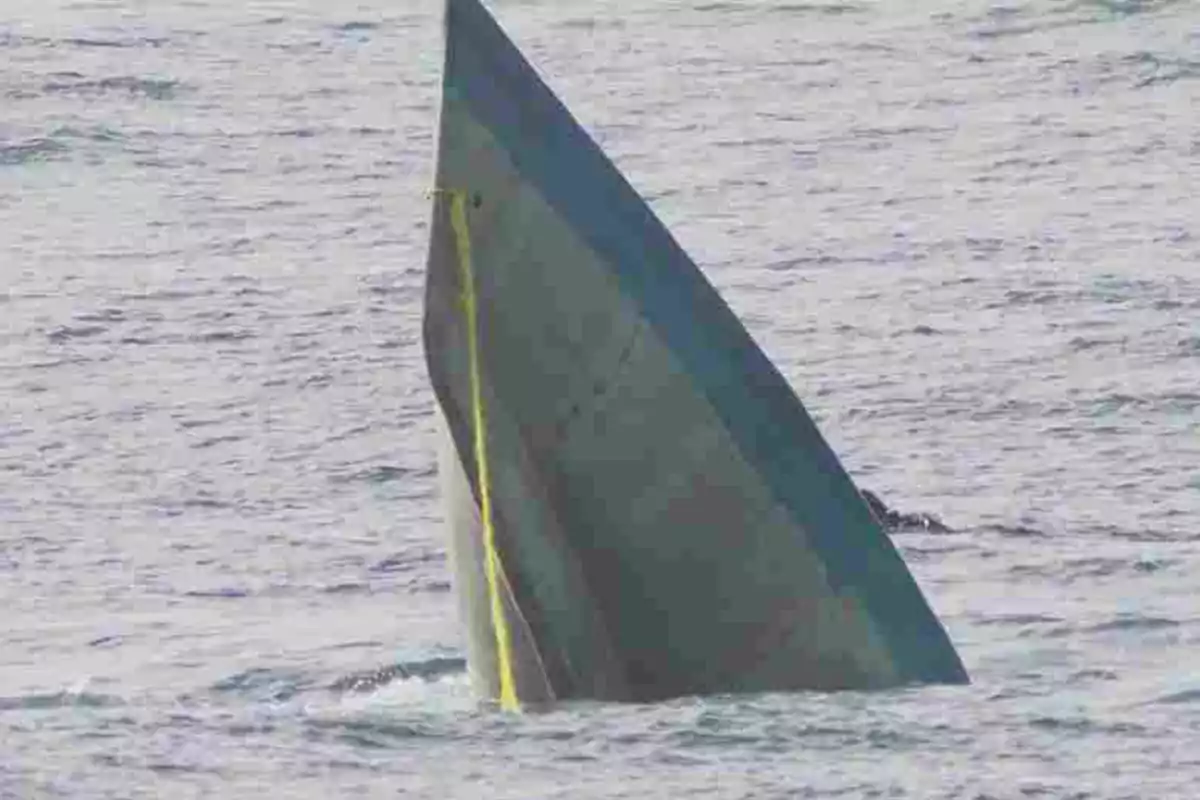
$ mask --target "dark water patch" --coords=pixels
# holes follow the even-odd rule
[[[785,4],[767,6],[766,11],[771,14],[795,16],[800,15],[823,16],[837,16],[862,13],[868,11],[868,6],[862,4],[848,3],[783,3]]]
[[[370,137],[379,136],[392,136],[396,134],[396,128],[382,128],[370,126],[357,126],[348,128],[346,132],[356,136]]]
[[[318,134],[318,130],[311,128],[289,128],[270,132],[268,135],[279,138],[293,138],[304,139],[315,138]]]
[[[140,36],[138,37],[116,38],[90,37],[73,37],[59,40],[62,45],[85,49],[121,49],[144,48],[159,48],[168,44],[169,40],[165,37]]]
[[[60,691],[62,692],[33,694],[14,697],[0,696],[0,712],[9,711],[28,711],[49,710],[61,708],[102,708],[119,706],[125,704],[120,698],[97,693]]]
[[[332,733],[337,740],[358,747],[373,749],[392,749],[401,744],[416,739],[426,739],[435,736],[434,732],[426,726],[381,718],[374,719],[343,719],[339,720],[307,719],[306,723],[314,733],[327,734]]]
[[[1001,525],[987,526],[983,529],[1004,537],[1026,539],[1032,538],[1037,539],[1051,537],[1048,532],[1029,526],[1018,524],[1012,525]]]
[[[977,620],[976,624],[982,626],[1011,626],[1026,627],[1035,625],[1058,624],[1064,622],[1063,618],[1052,615],[1031,613],[1029,614],[1004,614],[984,617]]]
[[[193,419],[189,420],[181,420],[178,424],[183,430],[188,430],[220,424],[223,421],[219,419]]]
[[[329,646],[327,649],[334,650],[360,649],[374,649],[382,646],[386,643],[378,640],[363,640],[361,641],[353,641],[340,643]]]
[[[213,296],[215,292],[209,289],[161,288],[163,289],[152,289],[136,292],[129,292],[118,295],[121,300],[132,301],[147,301],[151,302],[168,301],[185,301],[197,298]]]
[[[771,14],[794,16],[837,16],[847,14],[860,13],[866,10],[866,6],[849,3],[785,3],[777,5],[769,5],[762,10],[741,3],[727,2],[710,2],[695,5],[692,9],[695,13],[708,14],[724,14],[762,11]]]
[[[1086,627],[1085,632],[1098,633],[1137,631],[1151,632],[1176,629],[1180,627],[1180,622],[1164,617],[1154,617],[1137,614],[1123,614],[1111,620]]]
[[[444,552],[426,552],[422,553],[398,554],[385,558],[370,567],[369,572],[387,574],[407,572],[429,564],[441,564],[445,562],[446,556]]]
[[[316,318],[324,318],[348,316],[356,311],[357,307],[348,304],[344,304],[310,312],[304,314],[305,317]],[[309,336],[316,335],[316,332],[308,331],[293,334],[296,336]]]
[[[556,27],[565,30],[573,30],[594,31],[603,29],[608,30],[623,30],[626,26],[626,22],[619,18],[610,18],[602,19],[594,17],[571,17],[557,23]]]
[[[1068,349],[1074,352],[1082,352],[1105,347],[1120,348],[1123,352],[1128,345],[1128,338],[1126,337],[1103,339],[1105,338],[1091,338],[1078,336],[1071,339],[1067,344]]]
[[[1085,717],[1047,716],[1040,716],[1029,720],[1030,727],[1041,730],[1063,734],[1101,734],[1127,736],[1143,736],[1149,733],[1148,729],[1136,723],[1102,721]]]
[[[411,298],[420,294],[423,290],[419,285],[396,284],[384,285],[375,284],[368,287],[367,292],[372,295],[384,297],[395,297],[399,299]],[[406,272],[416,275],[424,269],[415,266]],[[380,307],[380,311],[389,312],[393,309]]]
[[[703,14],[716,14],[742,11],[746,8],[738,3],[724,2],[711,2],[707,3],[701,3],[693,6],[692,11]]]
[[[1153,700],[1151,704],[1160,705],[1200,705],[1200,689],[1189,689],[1164,695]]]
[[[247,589],[235,587],[225,587],[221,588],[198,590],[189,590],[182,593],[182,596],[191,598],[202,599],[242,599],[250,596],[253,593]]]
[[[52,137],[64,139],[72,139],[96,142],[118,142],[123,141],[127,138],[117,130],[104,126],[96,126],[85,128],[70,126],[61,126],[52,131]]]
[[[371,588],[368,583],[358,582],[344,582],[323,586],[320,591],[324,594],[337,594],[335,595],[350,594],[369,593]]]
[[[223,730],[230,735],[237,737],[241,737],[257,735],[270,735],[275,733],[279,728],[279,726],[269,721],[259,720],[253,721],[242,721],[234,722],[224,726]]]
[[[1172,84],[1178,81],[1200,77],[1200,62],[1182,58],[1166,57],[1147,52],[1141,52],[1124,57],[1121,61],[1140,74],[1135,79],[1134,86],[1138,89]]]
[[[1158,529],[1127,529],[1106,525],[1093,527],[1093,533],[1120,540],[1135,542],[1169,542],[1194,541],[1200,538],[1200,530],[1181,530],[1177,531]]]
[[[126,319],[125,312],[120,309],[114,308],[106,308],[101,310],[92,312],[78,312],[72,316],[77,321],[91,323],[120,322]]]
[[[48,161],[57,156],[67,152],[68,147],[62,143],[52,138],[42,138],[38,137],[15,143],[0,143],[0,166],[19,166],[32,163]]]
[[[334,375],[323,372],[305,377],[298,385],[302,388],[306,388],[310,387],[323,388],[332,385],[334,381]]]
[[[221,771],[214,767],[196,764],[171,761],[156,761],[146,763],[146,769],[155,774],[172,776],[177,775],[199,774],[220,775]]]
[[[120,646],[125,641],[124,637],[117,635],[109,635],[93,639],[87,642],[87,646],[95,648],[108,648]]]
[[[375,31],[382,27],[381,23],[368,21],[351,21],[335,25],[334,30],[345,33]]]
[[[1061,293],[1053,291],[1015,290],[1008,290],[1000,300],[992,301],[985,304],[983,308],[990,309],[1016,308],[1028,306],[1043,306],[1057,303],[1062,301],[1064,297]]]
[[[226,308],[220,308],[216,309],[208,309],[200,311],[192,315],[192,319],[199,319],[215,321],[220,321],[229,319],[237,316],[237,312]]]
[[[1055,29],[1075,26],[1086,21],[1082,20],[1068,22],[1059,20],[1054,22],[1048,21],[1034,22],[1006,23],[991,25],[987,25],[974,29],[970,34],[973,38],[986,41],[1024,36],[1035,33],[1043,32]]]
[[[190,449],[206,449],[223,444],[243,441],[247,437],[240,435],[236,435],[230,434],[228,435],[223,435],[207,438],[189,445]]]
[[[133,76],[119,76],[96,79],[88,79],[81,76],[77,78],[51,80],[42,84],[42,92],[49,94],[77,95],[98,94],[121,94],[155,100],[172,100],[185,88],[180,81],[171,79],[144,78]]]
[[[121,337],[118,341],[121,345],[146,346],[171,342],[178,342],[182,338],[171,336],[154,336],[133,334]]]
[[[742,733],[732,730],[718,731],[685,730],[672,732],[667,738],[668,742],[671,746],[683,749],[696,749],[715,748],[722,749],[742,747],[754,747],[762,742],[762,737],[757,733]]]
[[[90,338],[108,332],[108,327],[101,325],[82,325],[80,326],[60,326],[47,333],[47,338],[53,342],[60,343],[76,339]]]
[[[251,668],[221,679],[211,685],[210,691],[220,695],[229,694],[258,700],[279,702],[291,699],[311,683],[305,676],[298,672],[266,668]]]
[[[223,330],[211,331],[191,336],[190,340],[197,343],[210,343],[235,342],[255,338],[254,333],[244,329],[231,329],[229,330]]]
[[[370,432],[373,426],[369,424],[357,425],[331,435],[325,440],[328,442],[336,442],[345,441],[361,435]]]
[[[401,467],[386,465],[382,465],[359,470],[348,474],[337,474],[330,477],[330,482],[337,484],[359,483],[382,484],[413,477],[414,471]]]
[[[1093,668],[1089,669],[1080,670],[1072,674],[1067,680],[1068,683],[1073,684],[1097,682],[1109,682],[1119,680],[1118,674],[1112,670],[1098,669]]]
[[[1185,6],[1192,0],[1077,0],[1065,7],[1069,10],[1078,9],[1102,11],[1113,17],[1123,17],[1160,11],[1179,6]]]
[[[1087,558],[1067,560],[1062,567],[1065,579],[1108,577],[1125,573],[1149,574],[1157,572],[1175,563],[1168,560],[1157,560],[1138,558],[1091,557]]]

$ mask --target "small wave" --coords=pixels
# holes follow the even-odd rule
[[[162,301],[187,300],[200,297],[210,296],[215,293],[211,290],[197,290],[166,288],[160,289],[149,289],[142,291],[121,293],[118,299],[132,301]]]
[[[183,508],[218,509],[225,509],[230,507],[230,503],[211,497],[199,496],[186,499],[181,504]]]
[[[366,593],[370,591],[370,584],[362,582],[343,582],[339,583],[331,584],[322,587],[320,591],[325,594],[343,594]]]
[[[67,151],[67,146],[52,138],[34,138],[28,140],[11,144],[0,144],[0,166],[16,166],[48,160]]]
[[[1172,565],[1172,561],[1132,558],[1089,557],[1069,560],[1061,567],[1066,579],[1092,578],[1107,577],[1128,572],[1145,574],[1157,572]]]
[[[61,692],[33,694],[15,697],[0,696],[0,711],[44,710],[68,707],[98,708],[118,706],[123,704],[119,698],[108,695],[86,692],[60,691]]]
[[[1068,349],[1074,352],[1083,352],[1103,347],[1118,347],[1124,349],[1128,343],[1127,337],[1106,339],[1102,338],[1090,338],[1078,336],[1071,339],[1067,344]]]
[[[1131,16],[1137,14],[1150,13],[1163,10],[1190,2],[1190,0],[1076,0],[1072,7],[1083,9],[1092,9],[1105,12],[1113,16]]]
[[[289,128],[270,132],[270,136],[282,138],[297,138],[304,139],[313,138],[318,135],[318,130],[311,128]]]
[[[296,672],[265,668],[250,668],[219,680],[210,686],[211,691],[218,694],[233,694],[251,697],[258,700],[279,702],[291,699],[310,683],[303,676]]]
[[[252,594],[249,590],[235,587],[223,587],[223,588],[196,590],[191,590],[183,592],[184,597],[203,599],[239,599],[248,597]]]
[[[1131,530],[1118,528],[1111,526],[1096,526],[1094,532],[1116,539],[1135,542],[1168,542],[1193,541],[1200,537],[1192,531],[1179,531],[1148,529]]]
[[[1116,722],[1102,722],[1084,717],[1064,717],[1043,716],[1030,719],[1030,726],[1044,730],[1077,734],[1095,733],[1121,735],[1140,735],[1148,732],[1145,727],[1134,723]]]
[[[444,562],[446,557],[443,552],[428,552],[412,554],[397,554],[383,559],[370,567],[369,571],[373,573],[387,573],[406,572],[415,569],[424,564],[438,564]]]
[[[1046,538],[1050,535],[1042,530],[1024,525],[1017,524],[1013,525],[999,525],[989,526],[985,529],[1002,536],[1014,538]]]
[[[117,635],[107,635],[88,641],[87,644],[90,647],[102,648],[115,647],[121,645],[124,641],[124,637]]]
[[[785,15],[803,15],[836,16],[861,13],[867,11],[867,6],[858,4],[846,3],[792,3],[768,7],[770,13]]]
[[[769,13],[785,15],[802,15],[833,16],[854,13],[859,13],[865,10],[863,6],[855,4],[836,3],[792,3],[769,6]],[[693,7],[694,11],[700,13],[734,13],[754,10],[745,4],[730,2],[711,2],[697,5]]]
[[[96,48],[113,49],[144,48],[157,48],[166,45],[169,40],[164,37],[156,37],[145,36],[141,37],[117,38],[87,37],[75,37],[59,40],[61,44],[68,46],[87,49]]]
[[[244,340],[254,338],[255,334],[244,329],[235,329],[231,330],[219,330],[206,332],[192,336],[191,341],[199,343],[213,343],[243,341]]]
[[[1158,631],[1179,628],[1180,622],[1164,617],[1152,617],[1135,614],[1119,615],[1117,618],[1090,626],[1084,630],[1089,632],[1100,633],[1126,631]]]
[[[1181,80],[1200,77],[1200,62],[1182,58],[1159,57],[1149,53],[1142,53],[1126,58],[1127,62],[1142,68],[1145,73],[1135,84],[1135,88],[1144,88],[1171,84]]]
[[[106,308],[99,311],[89,312],[79,312],[73,315],[76,321],[91,323],[118,322],[125,320],[126,316],[122,310],[114,308]]]
[[[1192,704],[1200,704],[1200,689],[1189,689],[1165,695],[1152,701],[1155,704],[1171,705]]]
[[[1068,682],[1072,684],[1084,683],[1096,681],[1100,681],[1107,682],[1119,680],[1118,674],[1112,670],[1098,669],[1083,669],[1074,673],[1068,678]]]
[[[72,72],[69,77],[65,75],[57,79],[45,82],[42,87],[42,92],[50,94],[88,94],[121,93],[157,100],[169,100],[174,98],[182,88],[181,81],[170,79],[142,78],[133,76],[119,76],[96,79],[87,79]]]
[[[381,26],[380,23],[367,21],[350,21],[334,26],[336,31],[349,33],[352,32],[362,32],[378,30]]]
[[[108,328],[102,325],[84,325],[80,326],[60,326],[47,333],[47,337],[50,341],[58,343],[76,339],[90,338],[103,333],[107,332]]]
[[[371,717],[373,718],[339,718],[331,719],[313,718],[308,720],[308,724],[315,730],[333,733],[340,740],[351,745],[373,749],[389,749],[395,746],[397,742],[417,738],[429,738],[435,734],[427,726],[414,723],[407,723],[385,718]]]
[[[1063,622],[1063,618],[1051,615],[1031,613],[1031,614],[1006,614],[986,617],[979,620],[977,624],[983,626],[997,625],[1008,626],[1018,626],[1025,627],[1033,625],[1058,624]]]
[[[594,17],[574,17],[563,20],[556,24],[558,28],[566,30],[576,30],[593,31],[603,29],[620,30],[626,28],[626,22],[620,18],[606,19],[598,19]]]
[[[363,482],[363,483],[380,484],[404,479],[414,476],[414,471],[406,468],[388,465],[382,465],[359,470],[349,474],[340,474],[331,476],[329,480],[334,483],[343,484]]]
[[[190,449],[207,449],[222,444],[233,443],[242,441],[246,438],[241,435],[228,434],[230,435],[222,435],[206,438],[190,445]]]

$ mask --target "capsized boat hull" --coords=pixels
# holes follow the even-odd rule
[[[426,361],[446,432],[440,459],[454,573],[475,685],[484,696],[525,703],[554,699],[653,700],[682,695],[756,691],[880,688],[915,682],[966,683],[962,662],[901,559],[793,391],[685,252],[531,68],[478,0],[447,0],[446,53],[424,323]]]

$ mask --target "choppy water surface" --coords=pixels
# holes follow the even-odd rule
[[[800,392],[853,475],[895,505],[940,514],[959,532],[897,536],[911,567],[960,648],[975,685],[866,695],[746,697],[630,707],[576,706],[514,719],[477,706],[466,687],[434,492],[431,410],[418,332],[440,45],[437,2],[16,2],[0,16],[0,798],[283,797],[1194,798],[1200,771],[1200,305],[1200,6],[1184,0],[849,3],[493,0],[500,19],[696,257]],[[355,676],[398,663],[405,676],[379,686]]]

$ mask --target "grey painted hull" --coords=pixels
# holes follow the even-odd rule
[[[523,704],[566,698],[646,701],[688,694],[815,689],[880,688],[915,682],[965,683],[968,677],[951,643],[896,551],[790,387],[674,239],[529,66],[477,0],[447,0],[447,46],[427,284],[424,334],[428,369],[441,411],[444,435],[439,459],[453,568],[474,684],[486,698],[512,694]],[[499,570],[489,579],[489,551]]]

